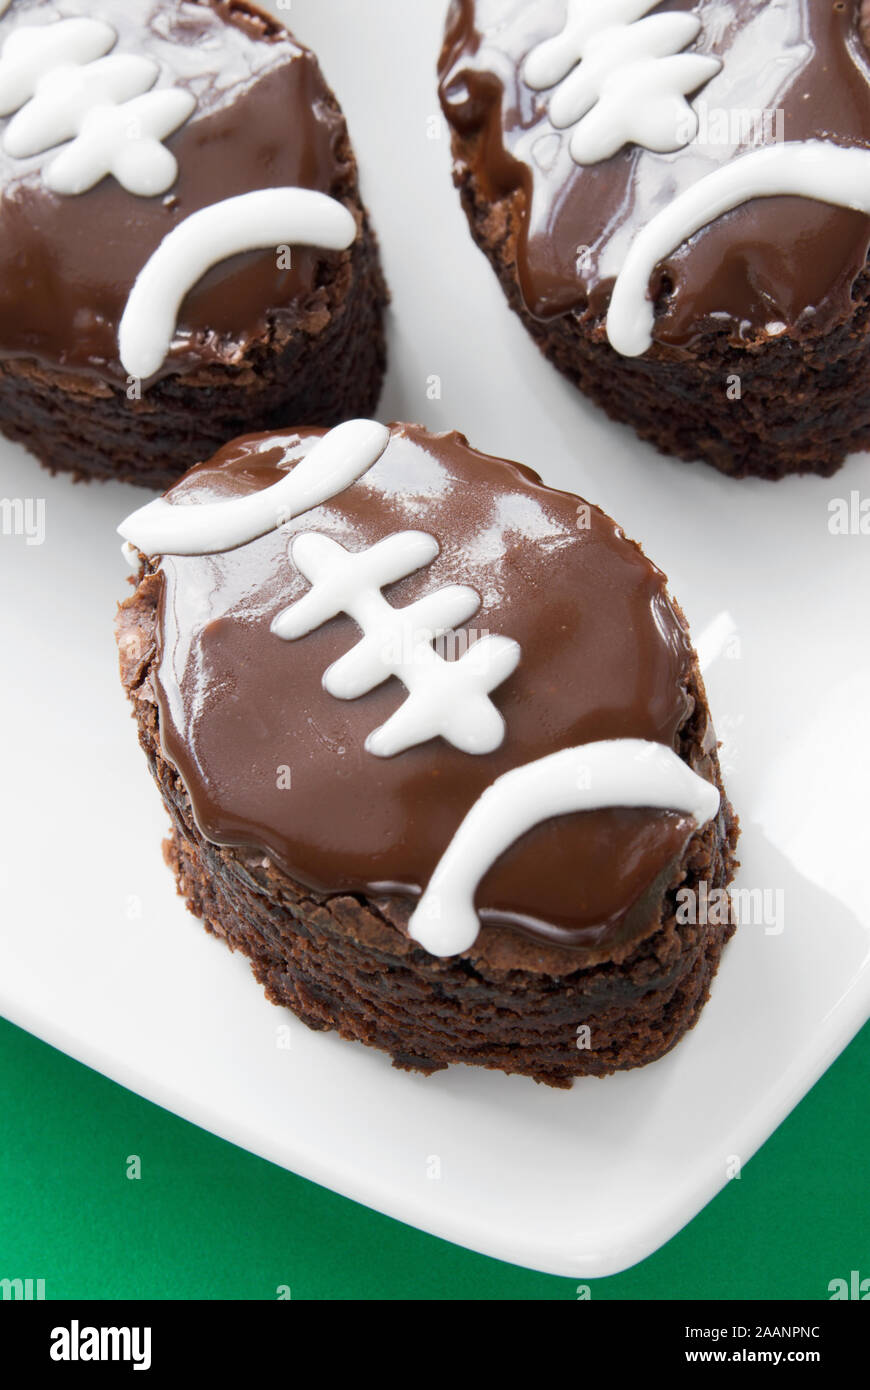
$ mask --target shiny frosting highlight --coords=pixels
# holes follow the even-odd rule
[[[156,690],[164,751],[181,775],[201,831],[214,842],[262,851],[313,892],[420,895],[465,817],[499,776],[560,750],[608,739],[645,739],[679,752],[681,729],[693,710],[687,684],[693,655],[683,625],[667,596],[664,577],[606,515],[546,486],[528,469],[479,454],[458,434],[433,436],[415,427],[393,426],[388,447],[356,482],[330,500],[232,550],[200,555],[165,555],[156,563],[161,585]],[[317,535],[356,553],[404,531],[429,533],[439,544],[431,563],[384,589],[388,602],[400,608],[451,584],[472,586],[481,607],[461,629],[453,660],[491,636],[510,638],[521,648],[517,668],[490,695],[504,722],[504,741],[492,751],[477,757],[435,737],[391,757],[373,756],[365,741],[402,706],[406,690],[393,678],[352,699],[338,699],[324,687],[323,675],[361,639],[358,625],[341,613],[288,643],[272,631],[277,618],[312,590],[287,553],[301,538]],[[567,948],[609,951],[654,929],[664,893],[697,826],[691,814],[632,806],[554,817],[530,829],[486,872],[475,899],[482,922]],[[233,444],[186,476],[167,496],[175,512],[248,496],[276,485],[317,443],[323,432],[308,430],[295,437],[253,436]]]
[[[607,158],[583,167],[572,158],[570,144],[580,127],[558,129],[547,112],[553,92],[534,89],[523,74],[530,55],[564,31],[566,0],[453,0],[440,68],[442,103],[459,138],[458,173],[470,170],[484,198],[510,200],[517,225],[517,280],[527,309],[542,320],[573,312],[604,320],[616,278],[637,235],[679,196],[706,176],[769,143],[823,141],[862,151],[870,149],[870,72],[855,0],[671,0],[649,14],[692,13],[700,22],[700,32],[688,51],[721,63],[690,99],[698,128],[681,149],[659,152],[629,143]],[[725,330],[734,344],[763,341],[784,333],[823,332],[850,313],[852,286],[865,265],[870,244],[870,217],[864,212],[785,194],[750,200],[713,219],[659,261],[649,287],[657,308],[652,338],[659,349],[680,354],[707,331]]]
[[[263,189],[302,188],[335,196],[350,175],[345,123],[330,97],[314,55],[290,38],[273,19],[222,0],[103,0],[85,6],[74,0],[16,0],[0,21],[0,44],[22,27],[86,16],[109,24],[118,36],[110,55],[134,55],[157,64],[160,73],[151,92],[188,93],[196,102],[187,119],[162,142],[177,165],[177,177],[165,191],[152,197],[135,196],[110,176],[75,197],[53,192],[45,182],[57,150],[18,159],[0,146],[0,358],[30,358],[52,368],[124,384],[127,375],[119,359],[117,330],[138,273],[168,235],[189,216],[226,199]],[[237,360],[274,323],[291,325],[315,306],[318,267],[337,253],[311,247],[293,247],[290,267],[271,247],[237,255],[208,271],[185,298],[173,344],[159,376]]]

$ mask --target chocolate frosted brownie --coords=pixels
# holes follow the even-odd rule
[[[386,293],[375,240],[359,192],[356,164],[342,113],[312,54],[256,6],[238,0],[13,0],[0,24],[0,431],[28,446],[46,465],[84,477],[112,477],[163,488],[233,435],[298,419],[323,426],[375,409],[386,360],[382,322]]]
[[[456,1061],[525,1074],[553,1085],[651,1062],[669,1050],[698,1018],[730,928],[685,920],[676,893],[726,888],[733,874],[736,822],[722,788],[712,723],[684,618],[667,594],[665,577],[609,518],[573,495],[547,488],[530,469],[476,452],[460,434],[356,421],[336,428],[251,436],[235,441],[119,528],[139,569],[135,592],[118,611],[121,670],[147,758],[172,820],[168,853],[182,895],[207,928],[247,954],[268,995],[315,1029],[331,1029],[389,1052],[397,1065],[431,1072]]]
[[[440,65],[441,99],[452,132],[455,176],[474,238],[492,263],[509,301],[546,355],[596,402],[665,452],[705,460],[732,476],[835,472],[848,452],[870,444],[870,272],[870,87],[865,8],[857,2],[743,0],[724,6],[714,0],[453,0]]]

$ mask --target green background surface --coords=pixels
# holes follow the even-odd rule
[[[0,1278],[44,1278],[47,1298],[143,1298],[274,1299],[279,1285],[288,1285],[295,1300],[574,1300],[578,1282],[532,1273],[460,1249],[379,1215],[255,1157],[154,1106],[5,1022],[0,1022],[0,1096],[2,1135],[0,1158]],[[870,1029],[869,1024],[752,1161],[688,1227],[655,1255],[626,1273],[589,1284],[593,1299],[828,1299],[828,1282],[857,1269],[870,1278]],[[127,1155],[141,1156],[141,1179],[127,1178]]]

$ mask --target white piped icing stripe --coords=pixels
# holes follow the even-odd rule
[[[45,170],[44,181],[55,193],[81,194],[110,174],[127,190],[137,196],[152,196],[166,190],[177,177],[177,162],[161,142],[191,116],[196,100],[189,91],[173,88],[150,91],[159,76],[159,64],[136,54],[107,54],[117,40],[116,30],[102,21],[90,18],[68,18],[42,26],[24,26],[12,32],[4,43],[0,63],[0,115],[16,114],[3,135],[3,148],[12,158],[28,158],[70,141]]]
[[[394,714],[367,737],[365,748],[377,757],[390,757],[439,736],[465,753],[477,755],[493,752],[504,740],[505,722],[488,695],[514,671],[520,659],[520,645],[504,636],[482,635],[457,660],[445,660],[432,643],[470,618],[480,608],[480,596],[470,586],[448,585],[400,609],[389,604],[380,590],[431,563],[439,553],[438,541],[428,533],[408,531],[393,534],[363,551],[349,552],[325,534],[305,533],[291,541],[290,557],[313,588],[273,620],[272,631],[285,640],[298,640],[342,613],[352,617],[364,634],[360,641],[325,672],[323,687],[337,699],[357,699],[395,675],[407,689],[408,697]]]
[[[870,150],[838,146],[824,140],[773,144],[745,154],[700,179],[659,212],[634,238],[617,278],[608,311],[607,332],[612,347],[624,357],[639,356],[652,345],[655,308],[649,294],[649,282],[655,267],[707,224],[750,199],[782,195],[800,196],[870,214]]]
[[[233,549],[263,535],[295,517],[322,504],[351,486],[381,457],[389,442],[389,430],[377,422],[359,419],[339,425],[326,434],[286,476],[269,488],[224,502],[204,503],[171,503],[165,498],[158,498],[131,514],[118,528],[118,533],[145,555],[201,555]]]
[[[38,84],[34,95],[21,108],[8,125],[3,138],[4,150],[13,158],[28,158],[61,144],[77,135],[81,122],[96,107],[113,106],[119,102],[146,92],[156,81],[158,65],[148,58],[132,54],[114,54],[89,63],[85,67],[73,66],[50,71]],[[19,37],[28,31],[18,31]]]
[[[235,254],[287,244],[310,245],[332,250],[344,250],[356,239],[356,222],[346,206],[323,193],[295,187],[265,188],[233,197],[193,212],[167,235],[139,273],[128,300],[119,328],[119,348],[122,365],[131,376],[144,380],[160,368],[172,343],[180,306],[186,294],[211,267]]]
[[[77,195],[90,189],[108,175],[112,175],[125,190],[135,196],[150,197],[166,191],[177,178],[177,160],[161,142],[188,119],[195,107],[195,99],[190,91],[171,88],[151,91],[117,106],[102,107],[87,113],[81,121],[77,138],[51,162],[44,176],[45,183],[54,192],[66,195]]]
[[[532,49],[522,69],[525,82],[536,91],[556,87],[548,103],[548,116],[557,130],[575,126],[570,142],[571,157],[581,165],[595,164],[612,156],[625,144],[633,143],[661,153],[684,148],[697,133],[698,119],[684,97],[709,81],[721,69],[721,61],[706,55],[681,53],[700,33],[701,21],[695,13],[667,12],[645,17],[659,0],[569,0],[564,30]]]
[[[535,825],[557,816],[610,807],[643,807],[691,814],[700,828],[717,814],[720,800],[718,789],[700,777],[666,746],[644,740],[618,739],[596,742],[564,750],[506,772],[488,787],[461,823],[410,918],[409,934],[433,955],[446,958],[472,948],[480,925],[474,905],[475,890],[488,870],[505,851]]]
[[[5,40],[0,55],[0,115],[7,116],[16,111],[34,96],[40,81],[55,69],[88,64],[100,58],[112,48],[117,38],[115,30],[105,22],[93,18],[75,17],[41,26],[23,26],[12,31]]]

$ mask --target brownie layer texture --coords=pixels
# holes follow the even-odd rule
[[[724,889],[734,875],[737,822],[722,788],[716,751],[710,747],[707,703],[696,665],[688,679],[694,707],[681,732],[679,752],[684,761],[706,765],[723,795],[719,815],[693,836],[663,898],[660,921],[621,959],[577,969],[567,948],[517,940],[505,929],[485,928],[474,949],[447,960],[431,956],[406,935],[412,902],[396,895],[317,894],[295,881],[262,852],[213,844],[198,831],[183,780],[161,751],[158,709],[153,688],[160,575],[147,572],[118,615],[122,681],[135,710],[140,742],[171,819],[172,831],[165,850],[183,899],[208,930],[247,955],[271,1002],[288,1007],[312,1029],[328,1029],[388,1052],[397,1066],[430,1073],[457,1061],[528,1076],[558,1088],[569,1086],[575,1076],[606,1074],[647,1064],[666,1054],[696,1022],[733,926],[677,922],[677,889]]]
[[[489,260],[511,306],[548,359],[613,418],[626,423],[664,453],[705,461],[732,477],[835,473],[847,454],[870,443],[870,341],[868,331],[870,217],[861,190],[870,171],[870,68],[866,47],[866,5],[809,5],[787,0],[775,22],[768,6],[741,0],[725,12],[711,0],[668,0],[626,26],[604,6],[589,6],[584,29],[559,0],[452,0],[440,63],[441,101],[451,132],[455,177],[474,240]],[[655,314],[646,348],[609,331],[616,289],[633,254],[652,230],[658,253],[642,271]],[[661,145],[648,108],[668,90],[675,116]],[[651,37],[657,24],[677,35],[663,60]],[[681,87],[686,103],[661,73],[677,81],[681,63],[696,75]],[[611,45],[612,67],[596,68],[597,42]],[[636,69],[622,68],[613,56],[621,45]],[[647,314],[636,284],[630,314]],[[623,111],[634,71],[636,110]],[[830,177],[804,178],[814,165]],[[663,232],[671,212],[680,230]],[[706,205],[708,216],[688,212],[689,206]],[[740,187],[729,203],[721,190]]]
[[[524,195],[518,192],[493,205],[483,194],[471,169],[472,155],[465,142],[454,134],[455,179],[475,242],[491,262],[507,299],[544,355],[614,420],[628,425],[660,451],[690,461],[701,459],[733,478],[755,476],[774,481],[791,474],[815,473],[829,478],[839,470],[848,454],[870,446],[870,270],[865,270],[854,285],[852,313],[825,335],[798,339],[784,337],[741,348],[731,345],[726,334],[706,336],[693,355],[670,353],[664,347],[640,358],[624,358],[609,345],[604,317],[574,312],[546,321],[529,314],[519,289],[515,266],[519,219],[516,204]]]
[[[375,237],[361,208],[359,239],[338,264],[325,264],[312,308],[289,332],[278,323],[249,349],[244,360],[235,366],[212,365],[188,374],[166,376],[132,399],[124,390],[87,376],[65,374],[39,363],[22,360],[0,361],[0,431],[25,446],[52,472],[71,472],[76,479],[114,479],[162,490],[232,437],[252,430],[277,428],[297,417],[327,426],[375,412],[386,364],[383,314],[388,298]]]
[[[238,433],[284,425],[289,419],[327,426],[375,411],[385,368],[384,310],[388,299],[376,239],[360,195],[356,159],[341,109],[312,54],[273,18],[245,0],[98,0],[85,14],[33,0],[20,0],[0,18],[7,86],[21,105],[5,125],[0,165],[0,431],[29,448],[48,468],[83,478],[114,478],[161,489]],[[120,153],[152,170],[156,193],[127,178],[120,156],[104,177],[92,169],[80,185],[58,192],[55,177],[64,160],[93,159],[127,114],[129,146]],[[58,58],[80,67],[84,116],[66,99],[48,123],[38,90],[31,98],[21,45],[31,45],[43,86],[51,86]],[[185,115],[162,141],[136,145],[147,102],[176,99]],[[98,48],[119,84],[116,104],[94,105]],[[142,348],[173,308],[166,344]],[[85,133],[58,149],[50,141],[79,128]],[[31,136],[38,117],[49,132],[39,140]],[[150,74],[154,88],[135,96]]]

